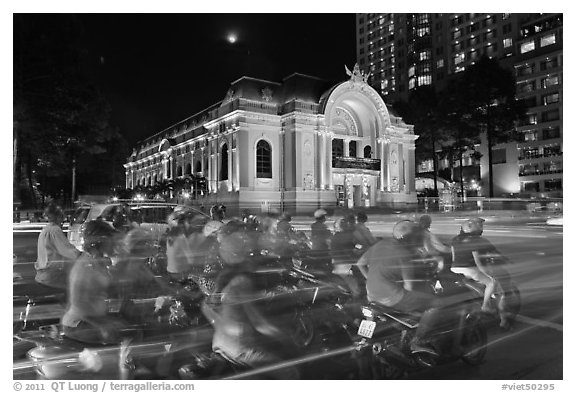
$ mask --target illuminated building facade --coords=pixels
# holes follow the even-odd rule
[[[222,101],[144,140],[136,146],[125,167],[127,188],[152,185],[159,181],[192,175],[204,176],[209,189],[194,202],[207,206],[219,202],[233,208],[266,211],[273,209],[306,212],[324,206],[365,207],[416,202],[414,140],[413,128],[391,113],[378,93],[366,83],[366,76],[356,67],[348,73],[351,79],[334,85],[318,78],[300,74],[289,75],[281,83],[245,77],[234,80]]]
[[[357,14],[357,58],[361,69],[372,74],[369,83],[390,103],[399,100],[407,100],[410,92],[419,86],[432,85],[440,91],[448,79],[467,68],[483,55],[498,59],[501,66],[511,68],[517,77],[517,98],[524,101],[528,110],[526,119],[518,128],[524,141],[493,146],[494,195],[523,194],[534,196],[554,196],[562,194],[562,67],[563,61],[562,14],[469,13],[459,14]],[[477,177],[475,186],[488,183],[487,148],[483,137],[478,149],[484,156],[480,159],[465,159],[463,172]],[[431,172],[431,161],[418,164],[417,173]],[[439,171],[445,170],[451,163],[439,161]]]

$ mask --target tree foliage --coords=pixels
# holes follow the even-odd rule
[[[121,165],[127,153],[127,144],[118,130],[110,125],[111,108],[103,94],[96,88],[89,75],[86,65],[89,61],[82,40],[82,28],[73,15],[22,15],[14,15],[14,116],[15,164],[14,179],[17,184],[25,179],[32,190],[38,181],[41,192],[55,196],[62,190],[70,191],[72,157],[76,160],[78,191],[98,183],[111,185],[119,181],[123,173]]]

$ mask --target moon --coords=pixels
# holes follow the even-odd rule
[[[232,44],[233,44],[237,41],[237,37],[236,34],[232,33],[229,33],[227,37],[227,41]]]

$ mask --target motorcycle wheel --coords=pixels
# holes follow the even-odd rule
[[[461,358],[464,363],[474,366],[481,364],[485,359],[487,352],[487,332],[485,327],[479,319],[473,318],[467,321],[463,333],[461,345],[462,354]]]

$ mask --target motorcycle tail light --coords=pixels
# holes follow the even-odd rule
[[[362,313],[364,317],[369,318],[373,318],[373,313],[371,309],[367,307],[362,307]]]

